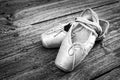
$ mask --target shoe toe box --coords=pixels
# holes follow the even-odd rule
[[[48,48],[48,45],[44,35],[43,33],[41,36],[41,41],[43,46],[47,48]]]

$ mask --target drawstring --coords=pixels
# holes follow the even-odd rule
[[[74,53],[71,54],[69,53],[72,48],[76,49],[75,48],[75,46],[78,45],[78,47],[76,47],[76,48],[80,48],[83,49],[81,45],[83,44],[77,43],[73,43],[71,47],[69,48],[68,53],[71,57],[73,54]],[[74,51],[75,50],[73,50],[73,51]]]
[[[87,26],[88,27],[83,26],[86,28],[90,27],[89,28],[96,31],[97,33],[97,34],[101,34],[102,33],[102,29],[98,23],[92,22],[88,20],[81,17],[79,17],[75,19],[77,21],[75,22],[80,22]],[[99,32],[100,32],[101,33],[99,33]]]
[[[71,57],[73,54],[74,59],[73,57],[73,61],[72,70],[73,70],[75,66],[76,55],[74,54],[75,48],[75,46],[77,46],[77,44],[79,49],[80,47],[83,53],[84,49],[82,46],[82,44],[78,43],[73,43],[73,45],[69,48],[68,53]],[[72,47],[74,49],[72,53],[71,55],[70,50],[72,50]],[[76,48],[77,48],[78,47],[76,47]]]

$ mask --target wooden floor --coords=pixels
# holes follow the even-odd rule
[[[120,0],[0,0],[0,80],[120,80]],[[103,41],[99,42],[96,42],[95,46],[94,47],[89,54],[77,68],[73,71],[69,73],[66,73],[60,70],[55,66],[54,61],[56,57],[58,50],[59,49],[48,49],[44,48],[41,44],[41,40],[40,35],[46,30],[61,23],[67,22],[68,21],[72,21],[74,18],[79,16],[82,11],[87,8],[91,8],[97,12],[100,18],[108,20],[110,23],[110,27],[108,33],[106,37]],[[100,45],[104,43],[104,47]]]

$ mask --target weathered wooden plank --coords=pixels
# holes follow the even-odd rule
[[[21,69],[23,69],[23,67],[20,66],[20,67],[19,66],[17,70],[20,70],[18,72],[21,71]],[[32,66],[27,64],[27,61],[26,64],[28,65],[27,68],[29,70],[29,69],[32,69],[30,68]],[[14,57],[16,59],[16,56]],[[24,56],[23,54],[22,56]],[[18,53],[19,53],[19,50]],[[13,52],[16,53],[16,52]],[[10,74],[10,73],[7,73]],[[21,63],[23,65],[23,64]],[[18,55],[19,56],[19,55]],[[10,62],[9,62],[10,63]],[[3,65],[3,64],[2,65]],[[7,64],[8,65],[8,64]],[[5,65],[6,66],[6,65]],[[32,67],[33,67],[33,66]],[[24,67],[25,68],[25,67]],[[9,68],[10,69],[10,68]],[[20,69],[19,69],[20,68]]]
[[[17,32],[17,31],[14,33],[13,33],[12,37],[11,35],[8,35],[7,38],[7,40],[4,39],[0,42],[1,46],[0,51],[1,49],[1,58],[6,56],[8,54],[10,55],[12,52],[20,49],[23,47],[27,46],[33,43],[40,41],[40,35],[44,30],[45,29],[45,30],[53,26],[55,24],[59,23],[59,22],[67,20],[68,21],[69,19],[73,19],[73,17],[77,16],[75,17],[79,16],[79,13],[77,13],[72,15],[71,15],[57,19],[49,21],[44,23],[45,22],[38,24],[31,26],[33,27],[29,26],[26,27],[29,27],[25,29],[23,26],[23,30],[21,30]],[[115,15],[116,14],[116,15],[120,13],[116,13],[114,12],[116,11],[112,12],[110,12],[112,10],[109,10],[106,9],[104,10],[100,11],[102,12],[98,11],[101,13],[104,13],[104,11],[108,12],[107,11],[109,12],[107,13],[105,13],[110,15],[111,15],[110,18],[111,17],[112,17],[113,12],[115,14],[113,16]],[[118,6],[116,7],[111,7],[111,9],[115,9],[119,11],[119,8],[116,8],[120,6]],[[15,34],[18,34],[18,36],[14,37],[13,36]],[[105,7],[100,8],[102,9]],[[9,37],[11,36],[11,38],[8,38]],[[115,5],[117,5],[116,3]],[[96,8],[95,10],[97,10]],[[46,29],[44,28],[46,27]]]
[[[45,80],[49,79],[53,79],[57,80],[55,79],[68,80],[66,79],[73,80],[85,80],[89,79],[88,80],[100,75],[105,72],[111,70],[111,69],[117,67],[115,66],[119,66],[120,59],[119,56],[115,56],[119,54],[120,53],[115,51],[117,50],[118,52],[120,45],[120,44],[118,44],[120,40],[120,36],[115,36],[112,38],[117,38],[117,40],[110,43],[105,46],[109,48],[109,46],[114,46],[114,49],[111,49],[111,51],[107,53],[105,52],[103,48],[98,49],[94,49],[94,51],[90,52],[88,56],[86,58],[73,72],[69,73],[65,73],[60,70],[54,65],[54,61],[50,61],[49,64],[46,64],[35,69],[28,71],[27,71],[24,73],[20,75],[16,75],[8,79],[15,80],[34,80],[32,79],[36,80],[40,79]],[[54,60],[56,55],[56,52],[55,52],[52,54],[49,55],[53,55],[55,56],[51,56],[52,60]],[[43,60],[44,59],[47,57],[43,56]],[[115,33],[114,34],[114,35],[119,33],[117,32]],[[117,43],[117,46],[115,46],[116,44],[114,43]],[[108,40],[104,41],[107,42],[107,41]],[[111,32],[110,34],[112,34]],[[46,60],[47,62],[47,59]]]
[[[66,4],[65,3],[69,4],[68,3],[74,2],[71,0],[72,1],[68,0],[58,0],[60,1],[50,3],[49,1],[49,4],[42,5],[29,8],[17,11],[16,12],[14,15],[14,18],[17,20],[21,18],[23,18],[29,16],[30,16],[39,12],[40,13],[46,13],[44,11],[54,8],[62,7],[63,6],[59,4],[63,4],[63,2],[65,6]]]
[[[54,2],[58,1],[60,0],[18,0],[20,1],[16,0],[10,0],[12,1],[8,0],[0,0],[0,14],[3,15],[13,15],[16,11],[17,10],[21,10],[25,8],[32,7],[39,5],[41,5]],[[21,5],[22,5],[22,6],[21,7]]]
[[[63,8],[59,9],[54,9],[47,12],[46,13],[46,14],[41,13],[43,14],[39,13],[35,14],[25,18],[15,21],[13,24],[17,26],[23,26],[36,23],[41,22],[46,20],[50,20],[51,19],[56,18],[67,15],[77,12],[81,11],[84,7],[88,8],[86,7],[92,7],[90,6],[95,7],[97,7],[97,5],[101,6],[100,5],[110,4],[108,3],[113,3],[113,1],[111,1],[105,0],[103,1],[95,1],[91,2],[93,1],[89,2],[83,2],[82,5],[79,1],[75,3],[70,4],[68,4],[73,6],[68,7],[64,6]],[[117,0],[114,1],[115,3]]]
[[[59,9],[62,8],[63,10],[64,6],[68,7],[68,8],[74,4],[74,2],[77,6],[77,3],[75,3],[77,0],[72,1],[72,0],[71,1],[67,0],[65,0],[63,1],[57,2],[46,5],[34,7],[26,9],[20,11],[15,14],[14,13],[15,19],[17,19],[22,18],[28,16],[30,16],[39,12],[39,14],[48,13],[48,9],[49,11],[53,10],[53,12],[56,8],[58,11],[58,7]],[[78,1],[82,4],[83,4],[83,1]],[[73,4],[70,4],[71,3]],[[53,6],[53,4],[54,4],[54,5]],[[56,5],[55,6],[55,4],[56,4]],[[68,4],[69,4],[69,5],[68,6]]]
[[[99,9],[99,8],[97,8],[98,9],[98,13],[101,18],[101,15],[103,15],[102,18],[104,18],[104,16],[106,16],[106,15],[104,15],[105,14],[105,11],[106,11],[106,13],[108,15],[108,18],[110,18],[110,15],[112,17],[116,16],[116,17],[120,15],[114,11],[112,11],[115,8],[119,7],[119,4],[114,4],[114,5],[108,6],[107,7],[105,6]],[[33,27],[29,25],[29,26],[21,27],[16,29],[17,29],[14,31],[13,32],[18,32],[19,33],[19,32],[22,32],[20,33],[22,35],[21,33],[25,33],[26,32],[27,33],[27,32],[30,32],[31,33],[30,30],[35,30],[35,29],[38,29],[38,27],[40,27],[40,29],[43,27],[40,27],[41,25],[38,26],[37,25]],[[79,16],[80,13],[76,13],[72,15],[66,16],[59,19],[63,19],[64,18],[66,19],[66,17],[68,18],[71,17],[72,18],[72,17],[76,17]],[[50,22],[48,21],[49,23],[48,24],[46,24],[46,27],[47,25],[54,22],[56,19],[55,20],[51,20]],[[7,37],[10,36],[11,34],[10,32],[8,32],[9,35]],[[4,35],[1,36],[2,38]],[[119,11],[119,9],[116,10]],[[96,11],[96,9],[94,9]],[[27,29],[28,31],[26,31]],[[114,12],[114,15],[113,15]],[[116,6],[116,5],[118,5]],[[71,16],[73,16],[71,17]],[[22,31],[22,30],[24,30]],[[23,31],[25,31],[23,32]],[[106,10],[107,10],[107,11]],[[100,14],[99,13],[100,13]],[[104,14],[103,13],[104,13]],[[112,14],[112,15],[111,14]],[[119,18],[119,17],[118,18]],[[107,18],[106,18],[107,19]],[[36,27],[37,27],[37,28]],[[30,29],[29,29],[30,28]]]
[[[120,80],[120,68],[115,68],[117,69],[112,69],[114,70],[110,71],[107,73],[96,79],[94,80]]]
[[[119,4],[115,4],[110,6],[106,6],[104,5],[102,8],[100,7],[100,10],[99,7],[97,8],[98,9],[98,13],[101,18],[101,15],[104,15],[102,18],[104,18],[104,16],[106,16],[107,17],[106,15],[104,15],[106,10],[107,10],[106,14],[108,14],[108,19],[110,16],[113,16],[113,13],[116,13],[116,14],[114,14],[114,16],[118,16],[118,14],[115,11],[112,11],[114,8],[117,8],[119,6]],[[24,27],[20,27],[20,28],[18,28],[15,30],[17,32],[20,31],[22,29],[22,30],[25,30],[26,27],[28,29],[28,28],[31,28],[32,26],[24,26]],[[74,15],[73,15],[74,17],[78,17],[75,15],[78,14],[78,16],[79,16],[80,13],[74,13]],[[119,9],[117,10],[116,11],[119,11]],[[96,9],[94,9],[96,11]],[[9,32],[8,34],[10,34]],[[110,10],[108,11],[108,10]],[[104,14],[103,13],[104,13]],[[111,15],[112,14],[112,15]],[[71,15],[70,15],[71,16]],[[67,16],[68,17],[68,16]],[[119,18],[119,17],[118,17]],[[51,21],[52,22],[52,21]],[[47,25],[47,24],[46,24]],[[37,26],[38,27],[38,26]],[[14,32],[14,31],[13,31]]]
[[[47,49],[45,50],[41,50],[40,46],[38,44],[38,50],[36,49],[32,52],[28,51],[28,53],[22,53],[26,55],[22,55],[23,57],[19,58],[21,56],[19,56],[20,54],[16,56],[11,57],[7,59],[7,58],[3,60],[1,60],[2,66],[3,64],[2,68],[3,67],[9,64],[13,64],[11,66],[16,64],[16,70],[13,71],[13,70],[8,73],[6,73],[7,76],[11,76],[15,73],[20,73],[14,76],[18,76],[17,77],[10,79],[13,80],[18,80],[16,79],[21,80],[21,79],[26,80],[33,80],[31,79],[37,80],[38,78],[41,79],[55,79],[60,78],[67,75],[72,75],[76,73],[73,73],[77,71],[75,71],[69,74],[67,74],[61,71],[54,66],[54,61],[51,62],[52,59],[53,60],[54,60],[56,55],[56,50],[55,52],[51,53],[53,52]],[[116,61],[119,59],[116,60],[116,57],[115,59],[111,58],[112,53],[107,53],[106,54],[102,48],[98,49],[94,49],[94,51],[92,51],[86,59],[81,65],[82,67],[83,65],[82,69],[81,68],[80,66],[81,71],[84,68],[86,68],[83,70],[87,70],[88,69],[92,71],[94,71],[93,66],[96,70],[96,67],[99,68],[102,66],[102,63],[101,66],[99,65],[102,61],[106,61],[105,62],[103,66],[105,67],[105,63],[107,66],[107,64],[111,64],[113,59],[114,60]],[[106,36],[112,38],[116,38],[116,41],[110,41],[112,42],[108,44],[108,43],[104,45],[107,46],[109,49],[109,46],[115,46],[113,50],[112,48],[111,51],[115,50],[120,47],[118,43],[116,47],[114,42],[115,42],[119,43],[118,42],[120,38],[120,34],[118,35],[118,32],[120,31],[115,30],[113,34],[113,32],[109,33],[109,35],[114,35],[112,36],[114,37],[108,36]],[[115,63],[111,65],[113,67],[118,65],[118,62]],[[14,69],[8,66],[6,69],[8,68],[8,70]],[[108,42],[110,38],[107,38],[108,40],[104,41],[104,43]],[[8,63],[5,65],[3,65],[4,63],[5,60]],[[49,62],[50,62],[49,64],[45,64],[46,60],[47,61]],[[22,65],[26,66],[25,68],[23,69],[23,67],[21,68]],[[14,64],[14,59],[18,60],[19,61],[17,62],[16,60]],[[30,55],[34,55],[32,57],[34,58],[29,57]],[[34,66],[38,67],[34,69],[33,68]],[[2,75],[2,77],[0,78],[7,77]],[[38,56],[36,57],[36,54],[38,54],[40,55]],[[18,70],[23,70],[21,73],[21,71],[16,71]],[[48,53],[46,55],[46,50]],[[43,54],[44,53],[45,56],[42,56]],[[107,59],[110,59],[110,62],[108,62],[109,60]],[[48,56],[49,53],[49,58],[48,57],[45,57]],[[115,53],[113,54],[117,54],[119,53]],[[117,35],[117,36],[113,36],[115,35]],[[105,56],[109,55],[108,56],[108,57]],[[28,58],[28,59],[24,59],[26,58]],[[18,63],[19,62],[20,59],[20,63]],[[89,68],[91,68],[93,69],[89,69]],[[33,49],[35,48],[30,48]],[[44,52],[40,52],[43,51],[44,51]],[[35,65],[30,65],[33,64]],[[26,67],[27,67],[27,71],[26,68]],[[77,70],[79,69],[78,67]],[[6,71],[5,69],[4,72]],[[49,74],[48,76],[46,75]],[[52,50],[54,51],[54,49]],[[35,58],[37,58],[38,57],[38,59]],[[48,61],[48,60],[48,59],[50,60]],[[108,70],[107,68],[106,70]],[[83,74],[85,74],[84,72]],[[88,78],[87,76],[86,78]],[[30,64],[27,64],[28,63]],[[21,74],[22,73],[24,74]],[[20,74],[22,75],[19,75]],[[85,79],[85,76],[84,77]],[[25,56],[25,58],[24,57]]]
[[[20,74],[22,71],[22,73],[28,71],[35,69],[39,67],[41,67],[52,60],[52,57],[56,55],[56,54],[53,53],[57,51],[55,49],[53,50],[45,49],[39,46],[36,47],[34,47],[27,50],[27,48],[23,50],[25,51],[19,52],[17,52],[21,54],[18,54],[12,57],[6,58],[0,61],[1,66],[0,67],[1,71],[2,70],[0,73],[0,79],[6,78],[7,77],[12,76],[18,73]],[[42,52],[41,50],[42,48]]]
[[[104,73],[115,67],[119,66],[120,59],[119,58],[119,52],[116,52],[119,50],[120,36],[120,31],[118,26],[120,26],[119,21],[120,23],[119,10],[120,12],[119,5],[115,4],[117,7],[111,6],[114,4],[110,4],[111,7],[106,9],[103,9],[107,7],[101,7],[95,8],[96,11],[100,13],[101,17],[105,17],[105,19],[110,19],[108,20],[112,23],[109,30],[109,33],[106,38],[103,42],[107,48],[109,48],[112,50],[109,52],[105,52],[104,49],[100,47],[98,48],[96,47],[100,46],[99,44],[95,46],[88,56],[76,70],[70,73],[65,73],[56,68],[56,67],[54,64],[54,60],[56,56],[57,53],[57,49],[46,49],[41,46],[40,38],[41,30],[44,30],[44,28],[41,28],[41,26],[46,27],[47,30],[49,28],[53,26],[46,26],[46,22],[45,22],[31,26],[27,26],[26,30],[25,30],[24,32],[25,27],[21,28],[19,35],[21,36],[19,36],[11,38],[13,40],[13,42],[9,41],[11,39],[10,38],[6,39],[7,37],[5,39],[3,38],[2,42],[1,41],[2,46],[0,51],[4,50],[0,62],[0,79],[21,80],[38,80],[43,79],[41,80],[52,79],[60,79],[62,76],[63,78],[62,79],[76,79],[74,80],[81,79],[91,79]],[[60,18],[53,20],[47,22],[48,25],[50,22],[54,22],[50,24],[53,25],[60,21],[62,21],[66,19],[67,18],[74,18],[72,17],[67,16],[64,18]],[[29,27],[31,30],[32,31],[30,33],[28,29],[28,33],[24,33]],[[70,15],[71,16],[77,16],[80,14],[76,13],[78,14]],[[2,45],[3,39],[4,40],[6,40],[6,43],[3,44]],[[110,17],[107,17],[107,15],[111,15]],[[12,43],[7,43],[7,40],[8,41]],[[112,16],[112,14],[116,14],[114,15]],[[35,32],[35,36],[33,32]],[[22,34],[22,32],[21,31],[24,31]],[[39,30],[36,29],[39,28]],[[30,37],[29,38],[29,39],[26,38]],[[118,15],[118,18],[115,17],[117,17]],[[8,49],[3,49],[6,48]]]

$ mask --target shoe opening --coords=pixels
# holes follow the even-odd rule
[[[64,29],[67,33],[68,32],[71,26],[70,22],[69,24],[64,27]]]

